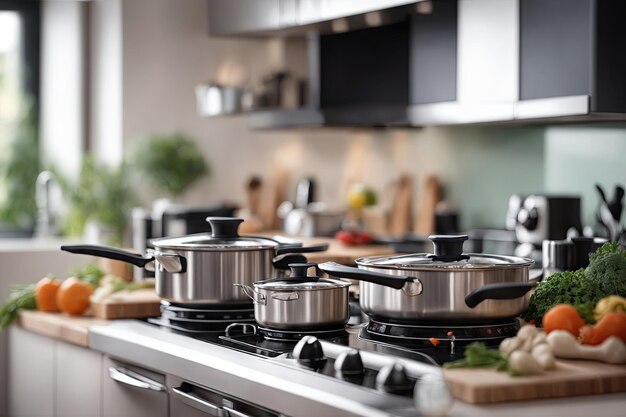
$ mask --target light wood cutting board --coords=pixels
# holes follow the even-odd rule
[[[589,361],[559,360],[555,369],[536,376],[512,377],[505,372],[501,372],[491,369],[444,369],[444,375],[455,398],[471,403],[492,403],[510,401],[527,400],[622,392],[626,392],[626,365],[612,365]]]
[[[111,295],[107,298],[101,301],[91,303],[91,311],[93,316],[104,319],[139,318],[152,317],[160,315],[160,299],[156,294],[154,289],[142,289],[128,292],[122,291]]]

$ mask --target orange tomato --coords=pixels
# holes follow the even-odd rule
[[[564,330],[569,332],[576,337],[579,337],[580,329],[585,325],[585,321],[581,317],[578,312],[573,306],[565,304],[561,304],[553,307],[545,314],[542,321],[543,327],[546,333],[549,333],[554,330]]]
[[[619,311],[607,313],[601,320],[597,322],[595,326],[585,326],[581,331],[581,335],[582,343],[592,345],[596,345],[600,344],[610,336],[616,336],[626,343],[626,313]]]
[[[57,305],[62,312],[72,315],[79,315],[84,313],[89,308],[90,302],[90,297],[93,292],[92,288],[89,284],[74,277],[72,277],[63,281],[57,294]]]
[[[38,310],[48,312],[55,312],[59,311],[56,299],[59,288],[61,284],[61,282],[44,276],[37,284],[35,288],[35,297],[37,308]]]

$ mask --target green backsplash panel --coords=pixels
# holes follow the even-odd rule
[[[590,125],[558,126],[548,127],[545,132],[545,149],[544,153],[545,169],[545,187],[547,192],[568,192],[580,194],[583,199],[583,225],[594,225],[594,214],[598,205],[599,197],[594,187],[594,183],[600,183],[604,188],[609,199],[613,194],[615,185],[620,184],[626,186],[626,124],[613,124],[611,125]]]

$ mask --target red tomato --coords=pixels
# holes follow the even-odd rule
[[[342,244],[350,246],[356,244],[355,236],[353,232],[352,232],[341,230],[336,233],[335,238],[341,242]]]
[[[354,238],[355,244],[360,245],[365,245],[371,243],[373,240],[373,238],[369,233],[365,232],[357,232]]]

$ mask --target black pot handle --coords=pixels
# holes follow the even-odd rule
[[[323,252],[328,250],[329,244],[319,244],[321,245],[307,246],[288,246],[290,245],[281,246],[275,250],[276,255],[302,253]]]
[[[536,284],[530,283],[497,283],[493,284],[488,284],[472,291],[465,298],[465,304],[472,309],[483,301],[489,299],[496,299],[500,300],[515,299],[524,296],[529,291],[536,286]]]
[[[318,265],[318,268],[322,271],[332,276],[370,282],[397,289],[403,288],[406,283],[415,281],[413,277],[392,275],[363,270],[358,268],[346,266],[333,262],[326,262]]]
[[[126,262],[139,267],[144,267],[150,262],[154,261],[154,257],[145,257],[139,254],[125,251],[111,247],[95,245],[63,245],[60,249],[67,252],[79,254],[91,255]]]
[[[245,220],[240,218],[228,217],[207,217],[206,220],[211,226],[211,236],[214,238],[235,238],[239,237],[238,229],[240,224]]]
[[[307,258],[303,255],[297,254],[288,254],[284,255],[275,257],[272,261],[274,268],[281,270],[290,270],[290,264],[302,264],[307,262]]]

